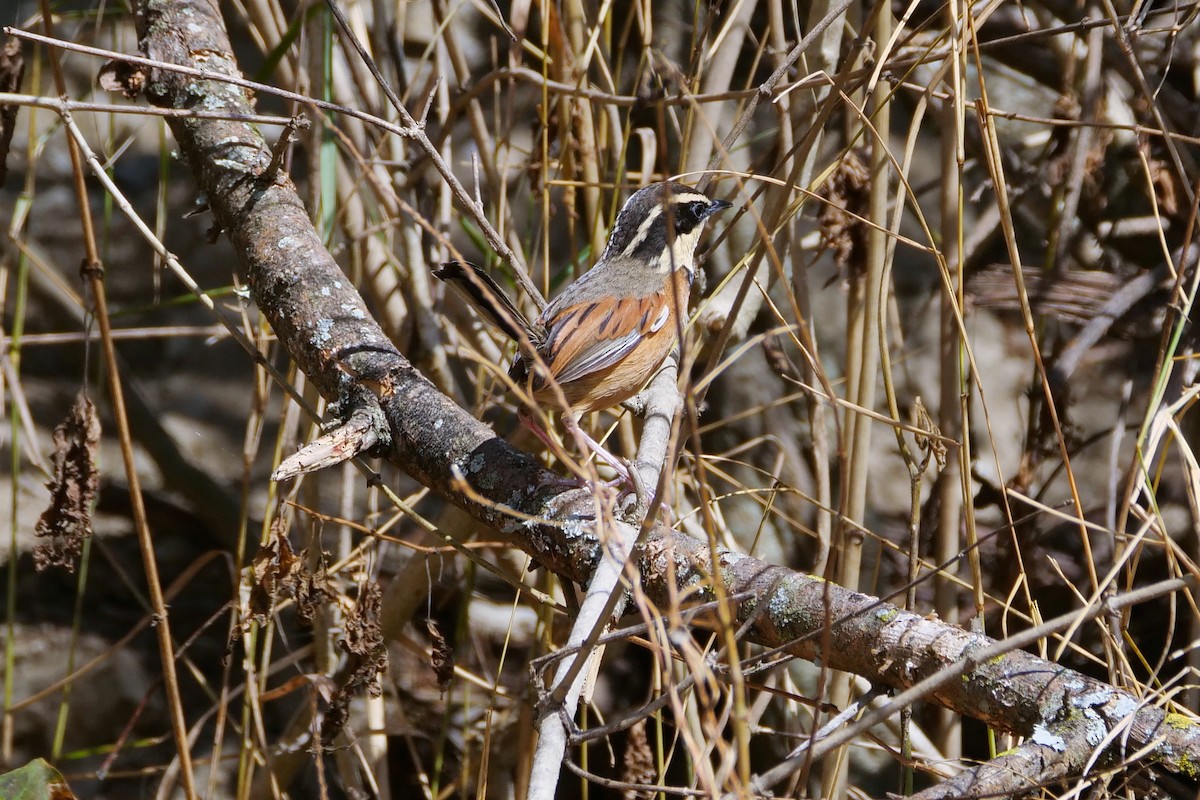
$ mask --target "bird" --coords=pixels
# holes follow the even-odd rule
[[[483,269],[466,261],[448,261],[435,268],[434,275],[454,287],[467,301],[500,330],[519,344],[508,373],[514,384],[526,390],[535,402],[562,409],[564,427],[628,481],[630,476],[624,465],[578,426],[582,414],[614,407],[639,393],[679,342],[680,314],[686,314],[690,289],[695,276],[695,250],[706,223],[714,214],[733,204],[673,180],[650,184],[633,193],[620,209],[599,259],[591,269],[559,293],[534,320],[530,320]],[[529,425],[549,447],[549,439],[537,425]]]

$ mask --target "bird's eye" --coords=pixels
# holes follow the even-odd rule
[[[707,210],[707,204],[699,201],[689,201],[691,202],[681,203],[677,208],[677,218],[675,221],[676,228],[682,231],[690,230],[700,223],[704,218],[705,211]]]
[[[703,221],[707,214],[709,204],[702,201],[679,202],[674,209],[674,218],[672,222],[676,233],[687,233],[696,229]]]

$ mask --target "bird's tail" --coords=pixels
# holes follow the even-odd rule
[[[434,276],[453,286],[468,303],[501,331],[518,343],[527,343],[536,347],[543,335],[533,326],[527,317],[490,275],[478,266],[469,262],[450,261],[442,264],[433,271]]]

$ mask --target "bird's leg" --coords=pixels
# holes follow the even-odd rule
[[[562,457],[561,445],[555,441],[534,416],[522,410],[518,412],[519,423],[528,430],[552,453],[561,461]],[[577,478],[556,478],[558,479],[544,481],[542,485],[557,485],[575,488],[581,488],[588,485],[587,481]]]
[[[563,414],[563,426],[578,442],[581,450],[589,450],[605,463],[614,469],[618,475],[618,483],[625,486],[636,486],[628,467],[625,462],[614,455],[582,429],[576,416],[572,414]]]
[[[591,451],[598,458],[616,471],[618,476],[615,480],[604,484],[608,486],[619,485],[639,494],[639,482],[632,474],[624,461],[610,452],[580,427],[577,416],[569,414],[563,414],[563,426],[575,439],[579,449],[583,452]],[[555,454],[561,461],[565,460],[561,451],[561,446],[532,415],[520,412],[518,416],[520,423],[534,434],[550,452]],[[561,485],[576,487],[588,485],[588,481],[571,478],[561,478]]]
[[[528,430],[551,452],[557,455],[560,451],[560,445],[549,434],[533,415],[521,410],[518,414],[519,423]]]

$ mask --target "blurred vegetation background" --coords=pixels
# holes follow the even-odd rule
[[[496,376],[513,349],[428,274],[454,250],[485,264],[530,311],[511,274],[525,268],[548,297],[591,265],[624,198],[640,184],[673,176],[735,203],[709,236],[683,351],[684,389],[699,402],[698,428],[674,466],[664,519],[679,529],[1000,638],[1113,593],[1193,571],[1200,554],[1193,314],[1200,60],[1195,5],[1101,0],[952,3],[624,2],[337,2],[378,71],[374,75],[323,3],[232,0],[220,5],[245,77],[355,114],[256,90],[263,135],[276,142],[294,114],[311,122],[283,152],[320,234],[402,352],[440,389],[522,447],[538,452]],[[535,692],[528,664],[561,643],[576,591],[385,463],[376,465],[395,502],[348,464],[281,485],[268,480],[274,466],[321,431],[225,333],[221,319],[241,328],[314,404],[321,404],[247,300],[229,243],[219,236],[161,118],[97,83],[105,57],[75,46],[136,54],[135,18],[124,4],[21,2],[3,8],[5,24],[60,40],[54,47],[23,39],[24,77],[0,204],[6,519],[3,764],[50,758],[81,797],[182,797],[144,577],[91,303],[79,266],[87,249],[63,123],[34,97],[98,104],[72,116],[133,208],[216,304],[210,311],[162,264],[109,191],[85,181],[128,400],[127,417],[176,647],[179,696],[202,797],[522,797],[532,745]],[[739,758],[765,770],[866,687],[797,661],[770,662],[736,699],[724,677],[730,657],[703,631],[688,636],[700,662],[671,661],[672,643],[635,630],[607,649],[581,727],[605,725],[673,690],[702,663],[713,695],[688,690],[644,722],[570,752],[574,765],[608,779],[713,793],[744,789]],[[1181,711],[1196,708],[1198,611],[1186,592],[1042,641],[1038,653]],[[794,796],[879,796],[929,784],[1012,743],[928,704],[797,776]],[[37,522],[47,506],[53,432],[83,391],[100,409],[99,488],[92,527],[72,570],[34,568]],[[422,599],[376,687],[353,700],[347,729],[321,746],[317,732],[346,649],[338,644],[373,592],[417,563]],[[516,256],[501,260],[425,152],[372,121],[398,121],[379,81],[393,88]],[[1047,795],[1195,797],[1195,784],[1142,763]],[[640,420],[620,409],[588,421],[618,452],[633,455]],[[564,772],[563,797],[649,796]],[[293,573],[264,577],[263,564],[286,562],[281,539],[296,551]],[[439,680],[430,659],[449,652],[454,664]]]

